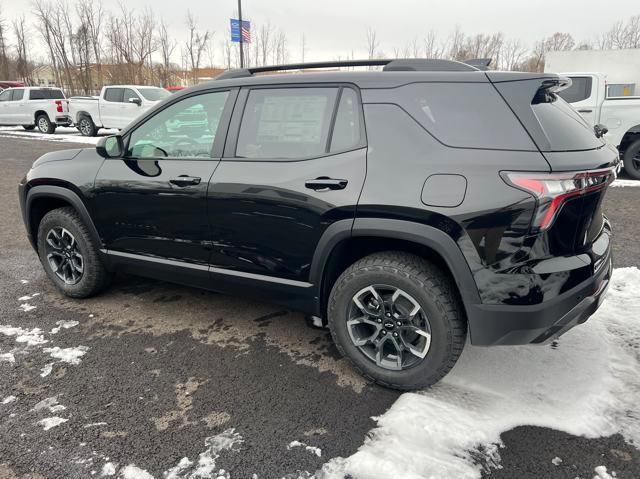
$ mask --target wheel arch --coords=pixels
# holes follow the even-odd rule
[[[402,220],[370,218],[343,220],[332,224],[326,231],[319,243],[313,258],[310,274],[310,282],[316,286],[318,315],[326,319],[326,304],[332,286],[337,278],[348,266],[366,255],[381,251],[398,250],[413,253],[436,263],[450,276],[456,285],[463,305],[480,303],[478,291],[471,271],[460,248],[454,239],[446,233],[433,226]]]
[[[38,227],[40,222],[46,213],[55,209],[68,206],[73,207],[81,217],[93,239],[96,244],[102,246],[102,242],[85,204],[78,194],[71,190],[62,186],[46,185],[38,185],[29,189],[25,198],[24,217],[24,221],[29,233],[29,238],[33,247],[37,250],[37,239]]]
[[[621,154],[624,154],[629,145],[633,144],[640,139],[640,123],[628,129],[626,133],[622,137],[619,147]]]
[[[51,120],[48,114],[45,110],[36,110],[34,113],[33,120],[34,118],[34,123],[36,123],[37,119],[40,115],[46,115],[49,120],[51,121]]]

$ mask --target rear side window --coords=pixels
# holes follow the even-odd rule
[[[415,83],[398,88],[397,102],[430,133],[441,142],[452,147],[518,150],[531,150],[536,148],[520,123],[491,84],[483,83]]]
[[[334,152],[345,151],[356,147],[361,144],[361,129],[358,98],[355,91],[349,87],[342,89],[334,126],[332,135],[330,152]]]
[[[22,89],[15,89],[14,91],[13,89],[12,100],[13,101],[15,101],[22,100],[24,96],[24,90]]]
[[[574,103],[582,101],[590,97],[592,88],[592,77],[571,77],[572,85],[568,88],[558,93],[567,103]]]
[[[53,100],[59,99],[63,99],[65,98],[64,94],[62,90],[56,89],[47,89],[49,90],[45,90],[45,98],[50,99],[55,99]]]
[[[45,96],[43,90],[31,90],[29,93],[29,99],[32,100],[41,100],[45,99]]]
[[[123,89],[121,88],[110,88],[105,91],[104,99],[107,101],[112,102],[122,102],[123,100]]]
[[[236,150],[236,156],[246,158],[268,158],[295,159],[324,155],[327,150],[329,130],[339,88],[272,88],[250,90],[240,128]]]

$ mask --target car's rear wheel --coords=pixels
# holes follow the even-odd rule
[[[623,158],[625,171],[626,171],[628,175],[637,180],[640,180],[640,140],[636,140],[635,142],[628,146],[626,150]]]
[[[110,280],[110,274],[104,266],[99,256],[99,247],[94,242],[86,226],[75,209],[68,207],[51,210],[44,216],[39,225],[37,246],[40,259],[48,276],[59,290],[69,297],[82,298],[94,295],[106,287]]]
[[[91,118],[87,116],[82,116],[78,122],[78,129],[83,136],[87,136],[89,137],[96,136],[97,132],[97,128]]]
[[[47,115],[43,113],[39,115],[36,119],[36,124],[39,131],[43,133],[50,134],[54,134],[56,127],[56,125],[52,123]]]
[[[28,130],[26,131],[31,131],[35,129],[35,125],[22,125],[23,129]]]
[[[330,330],[338,348],[364,376],[383,386],[404,390],[427,387],[436,383],[449,372],[462,352],[466,337],[466,324],[463,309],[450,278],[436,266],[420,257],[405,252],[384,252],[368,256],[351,265],[336,281],[330,295],[328,309],[328,319]]]

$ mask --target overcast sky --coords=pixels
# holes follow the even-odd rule
[[[371,27],[376,30],[382,51],[391,54],[394,47],[401,48],[415,38],[421,40],[429,30],[434,29],[444,39],[457,25],[467,34],[502,32],[509,38],[518,38],[528,47],[539,39],[558,31],[571,33],[577,41],[592,40],[616,21],[640,13],[640,0],[610,0],[606,2],[591,0],[560,0],[553,3],[529,0],[337,0],[243,0],[243,15],[258,25],[268,21],[287,32],[290,61],[299,61],[301,56],[301,40],[304,32],[306,43],[305,60],[334,59],[338,56],[347,56],[353,51],[356,57],[366,57],[366,28]],[[129,8],[151,7],[156,14],[166,20],[178,40],[182,41],[184,33],[184,19],[188,7],[199,20],[201,27],[215,31],[216,45],[228,32],[229,19],[237,10],[237,0],[125,0]],[[30,15],[31,2],[27,0],[0,0],[5,16],[9,19],[22,14]],[[106,8],[115,11],[118,5],[116,0],[102,0]],[[37,47],[40,38],[34,35],[33,46]]]

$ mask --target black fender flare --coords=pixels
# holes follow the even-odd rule
[[[24,221],[27,228],[32,245],[37,249],[33,232],[31,229],[31,214],[33,201],[39,198],[54,198],[64,200],[74,207],[81,217],[87,227],[94,242],[101,248],[103,248],[103,243],[90,215],[84,203],[77,193],[69,189],[60,186],[46,185],[39,185],[31,187],[26,195],[24,213]]]
[[[331,253],[337,244],[345,238],[363,236],[396,239],[407,241],[423,245],[431,249],[441,256],[447,265],[455,281],[465,305],[482,303],[479,294],[470,266],[456,241],[449,235],[436,227],[404,220],[377,218],[358,218],[354,220],[340,220],[329,226],[322,236],[315,251],[310,270],[309,281],[315,285],[316,292],[320,293],[324,268]]]

